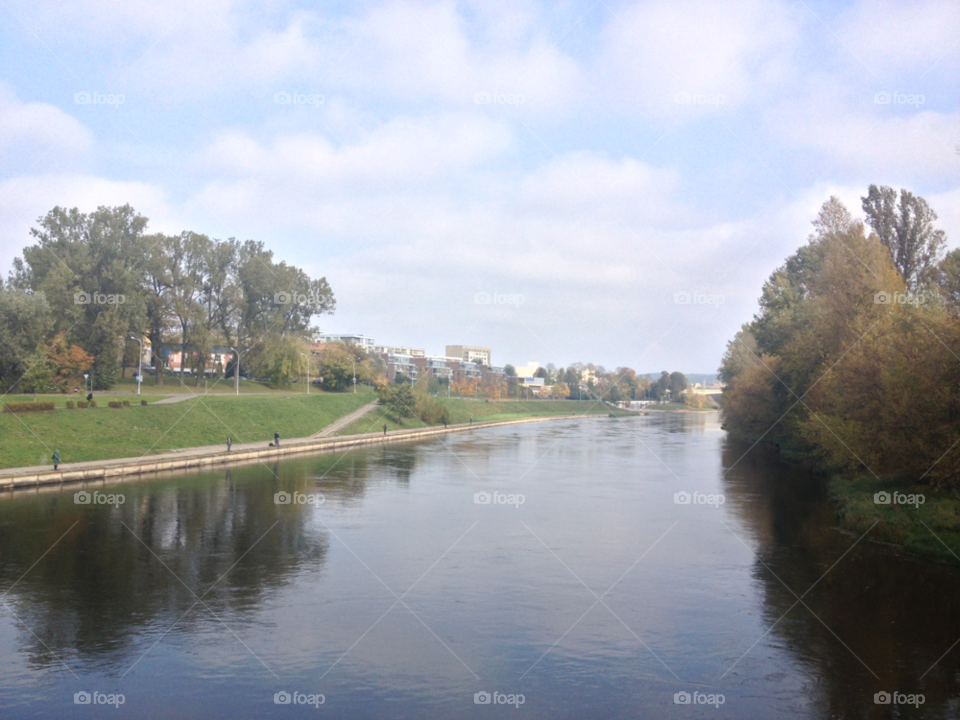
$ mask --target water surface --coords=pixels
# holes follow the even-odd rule
[[[960,670],[960,616],[956,613],[960,584],[955,567],[926,564],[836,530],[819,480],[762,451],[728,440],[712,414],[554,421],[449,435],[439,439],[101,488],[126,498],[118,507],[74,504],[75,488],[6,497],[0,502],[0,712],[3,718],[64,717],[241,718],[245,717],[446,718],[510,713],[532,718],[777,718],[954,717]],[[922,707],[876,705],[875,692],[924,693]],[[120,707],[74,704],[75,692],[124,697]],[[323,495],[323,504],[276,504],[277,492]],[[278,691],[314,696],[319,706],[275,704]],[[675,694],[685,692],[718,704],[675,704]],[[475,704],[483,692],[523,704]],[[477,492],[514,502],[477,504]],[[677,504],[681,492],[711,503]]]

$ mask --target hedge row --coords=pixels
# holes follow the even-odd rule
[[[33,412],[50,411],[54,410],[55,406],[53,402],[42,402],[29,401],[25,402],[19,402],[3,403],[3,408],[2,412],[17,413]]]

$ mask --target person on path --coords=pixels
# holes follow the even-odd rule
[[[60,458],[58,450],[53,453],[53,458],[54,470],[57,470],[58,466],[60,463]]]
[[[227,443],[227,451],[230,452],[232,443],[232,438],[228,436],[226,443]]]
[[[383,427],[384,436],[386,436],[387,432],[387,427],[386,423]]]
[[[274,443],[276,447],[279,447],[279,443],[280,437],[278,432],[275,432],[274,437]]]

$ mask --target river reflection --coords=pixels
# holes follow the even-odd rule
[[[476,693],[523,697],[522,714],[538,718],[732,717],[741,718],[953,717],[960,652],[939,659],[960,636],[956,606],[960,581],[953,568],[922,563],[837,531],[820,481],[766,451],[729,441],[712,415],[660,415],[623,420],[610,418],[508,427],[412,443],[95,489],[126,497],[118,507],[75,504],[75,488],[0,499],[0,703],[4,717],[201,717],[284,717],[317,709],[274,704],[275,692],[324,694],[319,712],[331,717],[479,717],[515,709],[474,704]],[[874,692],[924,693],[921,709],[874,705]],[[74,692],[123,693],[119,709],[75,705]],[[674,704],[676,693],[723,698],[723,705]],[[723,504],[677,504],[675,495],[724,496]]]

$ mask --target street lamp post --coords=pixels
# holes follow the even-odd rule
[[[83,376],[85,381],[84,387],[84,391],[86,394],[87,390],[87,386],[88,384],[87,380],[89,376],[86,372]]]
[[[236,354],[235,375],[235,381],[236,395],[239,396],[239,372],[240,356],[238,351],[234,348],[230,348],[231,351]]]
[[[353,359],[353,387],[354,395],[356,392],[356,384],[357,382],[356,378],[355,361],[355,356]]]
[[[139,344],[139,354],[138,371],[137,380],[138,386],[137,393],[138,397],[141,393],[142,371],[142,340],[132,336],[128,339],[136,340]]]
[[[309,357],[302,353],[299,354],[307,360],[307,394],[309,394],[310,386],[309,363]]]

